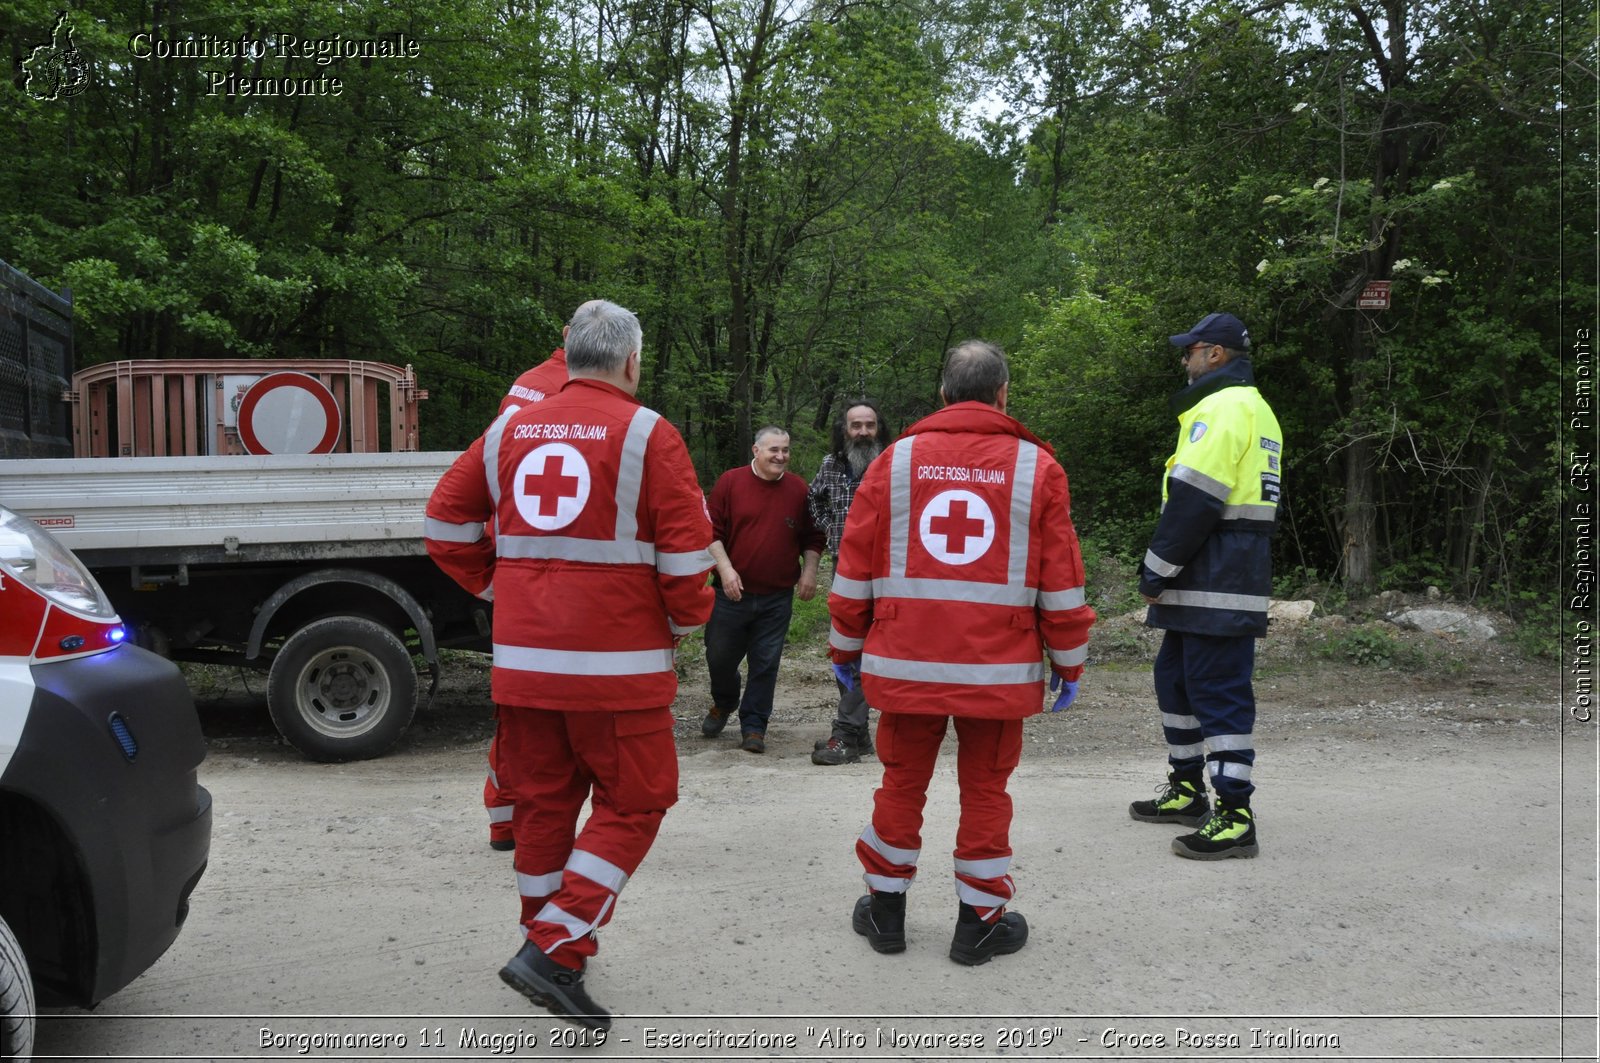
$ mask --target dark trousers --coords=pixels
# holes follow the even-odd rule
[[[1195,777],[1208,768],[1213,791],[1224,804],[1247,805],[1254,789],[1250,774],[1255,757],[1252,734],[1257,709],[1252,684],[1255,643],[1254,636],[1210,636],[1168,630],[1154,663],[1154,685],[1169,751],[1169,764],[1176,773]]]
[[[705,630],[705,648],[713,704],[726,711],[738,706],[741,732],[765,733],[771,713],[779,666],[792,612],[793,591],[760,594],[744,593],[739,601],[731,601],[717,588],[713,612]],[[739,664],[747,662],[742,700]]]
[[[858,684],[848,690],[836,680],[836,685],[839,692],[839,703],[835,719],[832,725],[832,734],[836,736],[845,736],[857,741],[869,737],[869,706]]]

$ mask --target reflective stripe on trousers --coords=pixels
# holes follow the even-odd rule
[[[650,849],[666,811],[677,798],[677,760],[669,708],[617,712],[564,712],[507,706],[499,712],[497,776],[515,800],[516,867],[523,908],[521,924],[529,940],[564,966],[580,966],[596,949],[594,933],[612,917],[619,893]],[[587,801],[591,812],[580,828],[577,821]]]
[[[1205,767],[1209,771],[1214,791],[1222,799],[1247,800],[1254,788],[1250,775],[1255,757],[1252,734],[1256,711],[1252,679],[1255,644],[1253,636],[1213,636],[1167,631],[1155,661],[1153,679],[1168,749],[1169,764],[1175,772],[1195,776]]]
[[[960,818],[957,826],[954,871],[958,898],[988,916],[1014,896],[1014,885],[1008,873],[1012,853],[1008,838],[1013,804],[1005,787],[1022,752],[1022,720],[995,720],[955,717],[958,780],[960,787]],[[905,892],[916,874],[926,793],[951,717],[881,712],[876,741],[877,754],[884,767],[882,784],[875,794],[872,821],[855,845],[869,889],[886,892]]]

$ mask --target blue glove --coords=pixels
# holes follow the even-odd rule
[[[1053,674],[1049,686],[1050,692],[1061,691],[1049,711],[1053,713],[1061,711],[1069,707],[1076,698],[1078,691],[1078,682],[1072,681],[1065,681],[1057,674]]]
[[[845,664],[832,664],[832,670],[838,682],[843,686],[846,691],[855,691],[859,684],[859,665],[856,661]]]

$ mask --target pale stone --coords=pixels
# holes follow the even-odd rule
[[[1311,619],[1315,610],[1315,602],[1311,600],[1271,600],[1267,611],[1269,620],[1293,623],[1303,622]]]
[[[1480,615],[1466,611],[1438,608],[1417,608],[1402,612],[1393,618],[1394,624],[1411,629],[1438,634],[1452,634],[1476,641],[1488,640],[1497,637],[1497,631],[1491,623]]]

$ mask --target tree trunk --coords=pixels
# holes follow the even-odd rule
[[[1373,403],[1369,378],[1373,353],[1370,346],[1373,339],[1370,325],[1364,320],[1351,330],[1348,345],[1352,377],[1350,441],[1345,450],[1345,497],[1342,510],[1344,587],[1352,598],[1372,593],[1375,581],[1376,505],[1376,439],[1368,416]]]
[[[1377,348],[1377,326],[1369,314],[1354,307],[1366,280],[1392,278],[1393,264],[1399,256],[1400,226],[1375,208],[1369,215],[1367,239],[1355,282],[1346,289],[1344,305],[1359,316],[1346,333],[1351,386],[1348,443],[1344,451],[1346,496],[1343,507],[1343,552],[1345,589],[1353,597],[1373,592],[1377,559],[1377,427],[1382,405],[1374,370]],[[1381,37],[1370,13],[1354,2],[1349,9],[1362,29],[1384,91],[1373,173],[1372,196],[1375,204],[1407,190],[1410,167],[1409,109],[1401,97],[1407,84],[1409,65],[1406,37],[1406,0],[1382,0],[1387,42]]]

